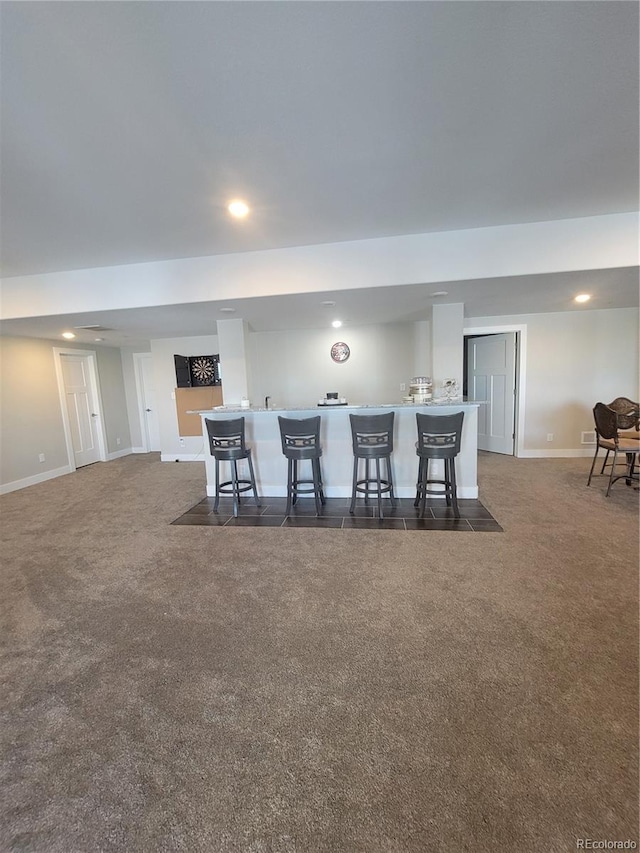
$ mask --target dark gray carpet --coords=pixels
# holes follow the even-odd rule
[[[574,851],[579,838],[638,841],[638,493],[619,482],[606,500],[604,480],[585,488],[589,460],[521,460],[484,454],[480,460],[480,496],[505,533],[407,532],[175,526],[170,523],[204,496],[204,468],[198,463],[161,463],[152,455],[122,458],[0,498],[2,529],[2,820],[0,850],[50,853],[188,851],[397,853],[404,851],[528,853]]]

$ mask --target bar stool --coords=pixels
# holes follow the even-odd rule
[[[352,498],[349,513],[354,514],[357,493],[363,493],[366,505],[370,495],[377,497],[378,518],[383,518],[381,497],[388,492],[392,507],[396,507],[390,459],[393,449],[393,428],[395,411],[379,415],[350,415],[354,461],[353,470]],[[360,459],[365,461],[364,479],[358,479]],[[381,477],[380,465],[381,459],[386,461],[386,478]],[[373,459],[375,463],[376,476],[372,477],[370,471],[370,463]]]
[[[214,513],[218,510],[220,494],[231,494],[233,498],[233,515],[237,518],[240,499],[240,494],[251,489],[254,495],[256,506],[260,506],[256,485],[250,447],[245,444],[245,417],[217,420],[205,419],[210,445],[210,451],[215,460],[215,492]],[[230,480],[221,483],[219,466],[221,461],[228,461],[230,465]],[[237,462],[244,459],[248,461],[249,479],[242,479],[238,477]]]
[[[322,449],[320,445],[320,415],[303,419],[295,419],[278,416],[282,447],[282,451],[288,462],[287,493],[287,501],[286,514],[288,515],[299,494],[314,494],[316,509],[316,516],[320,515],[322,505],[326,503],[323,488],[320,461],[322,454]],[[298,463],[308,459],[311,463],[311,479],[298,479]]]
[[[451,415],[434,415],[423,413],[416,413],[417,420],[418,438],[416,445],[416,453],[419,458],[419,463],[416,498],[414,502],[415,507],[421,506],[421,516],[424,516],[427,493],[446,497],[447,506],[453,505],[454,517],[460,518],[457,497],[455,458],[460,450],[464,411]],[[429,479],[429,461],[435,459],[444,460],[444,480]],[[444,490],[429,489],[429,485],[444,485]]]

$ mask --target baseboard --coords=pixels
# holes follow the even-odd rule
[[[582,458],[584,457],[589,458],[593,456],[595,447],[581,449],[573,449],[545,450],[541,449],[531,450],[523,450],[518,454],[518,458]]]
[[[204,464],[204,459],[201,453],[197,454],[161,454],[160,458],[162,462],[200,462]]]
[[[143,447],[132,447],[131,449],[131,453],[136,454],[143,454],[149,452]]]
[[[126,448],[114,452],[108,453],[106,457],[106,461],[110,461],[132,454],[132,448]]]
[[[18,490],[68,474],[73,472],[68,465],[59,468],[50,470],[45,472],[12,482],[0,485],[0,494],[6,494]]]

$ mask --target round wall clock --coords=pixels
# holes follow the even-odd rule
[[[330,352],[331,357],[334,362],[341,363],[346,362],[350,355],[350,348],[345,342],[337,342],[332,345]]]

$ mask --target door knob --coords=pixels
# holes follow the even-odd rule
[[[145,410],[146,412],[150,412],[153,411],[149,408],[146,408]]]
[[[98,417],[98,414],[97,413],[93,413],[92,412],[91,417],[94,418]]]

